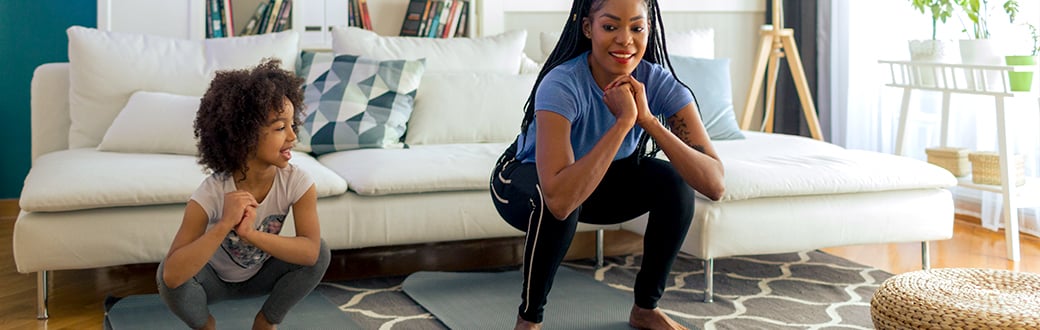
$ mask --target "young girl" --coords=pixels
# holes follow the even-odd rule
[[[643,261],[634,286],[634,302],[628,324],[639,329],[683,329],[657,308],[671,267],[692,221],[695,195],[691,187],[716,201],[724,192],[723,168],[700,119],[691,90],[674,77],[666,52],[658,3],[654,0],[575,0],[561,37],[541,71],[527,103],[520,136],[498,161],[491,180],[492,197],[500,215],[511,225],[527,232],[523,263],[523,287],[516,329],[539,329],[552,280],[572,240],[578,221],[597,224],[616,224],[650,212],[645,234]],[[657,152],[643,153],[649,137],[667,155],[671,163],[651,157]],[[667,128],[657,117],[667,118]]]
[[[330,262],[330,252],[320,235],[316,206],[316,192],[313,181],[304,171],[289,163],[302,109],[302,80],[290,72],[280,69],[278,60],[269,60],[252,69],[218,72],[202,99],[195,123],[195,135],[198,139],[199,163],[213,172],[190,197],[181,225],[165,258],[159,266],[156,278],[161,297],[171,310],[191,328],[214,329],[216,320],[209,313],[207,304],[226,299],[271,294],[255,317],[253,329],[272,329],[282,321],[288,311],[317,286]],[[291,207],[295,224],[296,237],[279,236],[284,221]]]

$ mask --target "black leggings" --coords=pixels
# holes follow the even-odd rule
[[[634,285],[635,304],[642,308],[653,309],[662,295],[670,269],[690,226],[694,211],[694,192],[669,163],[663,160],[633,156],[612,162],[604,177],[592,194],[573,212],[565,219],[555,219],[543,202],[535,163],[521,163],[514,159],[516,148],[515,143],[503,154],[491,175],[491,192],[497,211],[510,225],[527,233],[525,243],[523,262],[523,289],[519,315],[525,320],[538,323],[542,322],[543,310],[555,274],[568,249],[579,221],[594,224],[615,224],[627,221],[649,212],[649,217],[644,239],[644,257]]]

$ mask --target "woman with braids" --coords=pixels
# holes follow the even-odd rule
[[[213,172],[194,192],[187,203],[182,222],[167,255],[159,265],[156,277],[160,296],[174,314],[192,328],[214,329],[217,321],[210,315],[207,305],[221,300],[270,294],[255,316],[253,329],[273,329],[281,322],[289,310],[317,286],[330,262],[330,252],[320,235],[314,182],[304,171],[289,162],[303,108],[302,80],[293,73],[279,68],[279,60],[269,60],[249,70],[218,71],[201,101],[195,122],[195,135],[198,139],[199,163]],[[291,207],[294,216],[295,236],[279,235]]]
[[[683,329],[656,307],[662,295],[670,269],[694,215],[694,189],[713,200],[718,200],[724,192],[723,168],[698,115],[696,101],[690,89],[674,77],[666,52],[663,27],[657,0],[575,0],[560,39],[542,69],[526,105],[526,112],[517,141],[500,157],[491,178],[492,197],[500,215],[512,226],[527,232],[523,260],[523,286],[516,329],[539,329],[554,275],[568,249],[579,221],[596,224],[617,224],[649,212],[642,264],[634,285],[634,302],[628,324],[640,329]],[[664,152],[671,163],[653,158],[658,149]],[[651,137],[655,145],[648,153],[644,149]],[[667,125],[657,118],[666,118]]]

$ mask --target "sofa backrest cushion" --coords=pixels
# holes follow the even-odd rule
[[[415,99],[415,108],[409,121],[405,142],[410,145],[464,143],[510,142],[517,136],[524,112],[524,107],[538,74],[456,73],[432,73],[424,76]]]
[[[196,141],[194,137],[194,122],[201,98],[194,96],[187,96],[156,92],[139,91],[132,94],[126,106],[119,113],[105,134],[96,150],[103,151],[142,153],[163,153],[189,155],[197,155]]]
[[[521,57],[526,39],[526,31],[520,30],[506,32],[498,35],[476,38],[428,38],[380,36],[374,32],[354,27],[338,26],[332,28],[332,48],[334,53],[366,56],[381,59],[413,59],[426,58],[427,72],[481,72],[518,73],[521,67]]]
[[[700,116],[711,140],[731,140],[744,138],[737,123],[732,102],[732,92],[729,59],[708,59],[671,55],[670,60],[677,77],[693,90],[699,107]]]
[[[298,144],[309,145],[312,152],[318,154],[362,148],[402,148],[401,140],[412,112],[416,93],[425,69],[424,60],[382,60],[352,55],[337,55],[331,64],[330,68],[304,87],[305,119],[300,131]]]
[[[300,40],[296,31],[245,37],[198,40],[185,40],[141,34],[99,31],[95,29],[73,26],[67,30],[69,40],[70,88],[69,94],[71,123],[69,137],[69,148],[96,147],[115,118],[134,92],[143,90],[185,95],[202,96],[216,70],[250,67],[259,64],[261,59],[270,57],[282,59],[284,69],[294,69]]]

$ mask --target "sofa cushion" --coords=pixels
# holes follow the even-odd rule
[[[917,159],[869,151],[849,150],[836,145],[799,136],[755,132],[747,131],[745,140],[714,141],[714,145],[725,168],[725,182],[726,190],[721,200],[729,201],[771,197],[837,194],[951,187],[957,184],[956,178],[944,169]],[[663,158],[663,152],[657,155]]]
[[[711,140],[731,140],[744,138],[737,123],[732,102],[732,97],[729,59],[706,59],[674,55],[670,55],[670,61],[677,77],[693,90],[698,103],[700,116]]]
[[[300,52],[300,56],[296,62],[296,75],[304,79],[304,84],[311,84],[329,70],[335,58],[335,54],[330,51],[317,51],[305,50]]]
[[[299,144],[309,144],[313,153],[318,154],[361,148],[388,148],[401,147],[401,139],[405,132],[407,123],[411,115],[415,97],[424,69],[424,60],[381,60],[351,55],[338,55],[334,60],[330,68],[311,83],[304,86],[305,119],[299,133]]]
[[[132,94],[127,104],[119,113],[105,134],[96,150],[103,151],[142,153],[164,153],[188,155],[197,155],[197,149],[194,133],[194,121],[200,102],[200,97],[178,95],[163,93],[140,91]]]
[[[19,201],[20,209],[31,212],[46,211],[65,211],[106,207],[185,203],[207,175],[197,163],[196,157],[181,155],[102,152],[91,148],[79,148],[49,153],[36,159],[26,179]],[[344,193],[347,188],[346,182],[332,171],[319,164],[316,159],[306,154],[294,152],[291,162],[303,169],[314,179],[319,197],[330,196]]]
[[[409,122],[405,142],[409,145],[432,144],[465,143],[510,142],[519,134],[519,124],[522,120],[524,112],[524,105],[533,87],[537,74],[460,73],[432,73],[424,76],[416,94],[414,111]]]
[[[361,195],[385,195],[411,193],[487,189],[491,171],[495,162],[508,145],[504,143],[477,144],[418,145],[408,149],[361,149],[327,154],[317,158],[320,162],[346,179],[351,189]]]
[[[126,105],[132,93],[141,90],[185,95],[202,96],[216,70],[250,67],[259,64],[261,59],[269,57],[281,58],[284,68],[293,69],[298,52],[298,34],[294,31],[245,37],[198,40],[184,40],[141,34],[99,31],[95,29],[73,26],[68,29],[70,74],[69,113],[71,121],[69,140],[69,148],[96,147],[119,112]]]
[[[413,59],[426,58],[429,72],[483,72],[518,73],[521,67],[521,56],[526,40],[526,31],[521,30],[506,32],[498,35],[476,38],[445,38],[387,37],[378,35],[374,32],[354,27],[337,26],[332,28],[332,48],[335,53],[366,56],[382,59]]]

